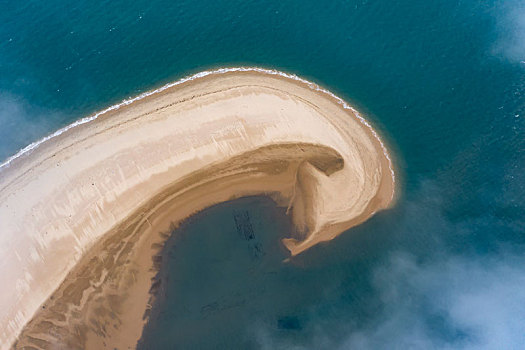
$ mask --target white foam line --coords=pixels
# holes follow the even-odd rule
[[[200,78],[216,74],[222,74],[232,72],[258,72],[273,75],[277,75],[298,81],[307,85],[312,89],[326,94],[333,98],[344,108],[352,111],[361,123],[366,126],[378,141],[389,163],[389,167],[393,181],[395,182],[395,174],[393,169],[392,162],[387,150],[378,134],[372,127],[367,120],[362,117],[356,109],[349,105],[342,99],[331,92],[314,83],[299,77],[297,75],[274,70],[256,67],[232,67],[200,72],[165,85],[157,89],[143,93],[133,98],[125,100],[117,104],[98,112],[91,116],[85,117],[67,126],[62,128],[47,136],[27,146],[14,155],[10,157],[0,165],[0,171],[4,168],[9,166],[13,161],[37,148],[42,144],[76,127],[90,122],[95,120],[100,116],[106,113],[140,100],[144,98],[163,91],[177,85]]]

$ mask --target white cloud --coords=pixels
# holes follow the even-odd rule
[[[15,153],[20,149],[52,132],[57,126],[61,117],[60,113],[45,111],[38,108],[33,108],[22,100],[8,93],[0,92],[0,163],[7,158]]]
[[[525,65],[525,2],[521,1],[511,1],[506,4],[506,8],[503,15],[497,17],[497,30],[498,40],[494,48],[494,53],[512,61],[518,61]]]
[[[427,264],[419,264],[413,256],[399,253],[392,256],[388,264],[375,271],[374,283],[385,306],[382,316],[373,325],[350,334],[340,349],[524,349],[525,343],[525,266],[523,259],[508,255],[504,255],[499,258],[482,258],[468,259],[464,257],[449,257]]]

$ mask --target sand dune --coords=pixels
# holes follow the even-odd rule
[[[151,279],[154,275],[154,256],[172,226],[194,213],[214,204],[246,195],[269,195],[279,204],[288,207],[297,232],[282,241],[294,256],[320,242],[330,240],[345,230],[367,219],[377,211],[391,205],[394,189],[394,175],[386,150],[374,131],[351,109],[347,108],[334,96],[310,83],[268,71],[245,69],[241,71],[219,71],[200,75],[128,104],[107,111],[96,119],[59,133],[27,155],[11,159],[0,171],[0,272],[4,279],[0,292],[0,348],[32,346],[39,348],[50,348],[55,345],[71,348],[106,348],[134,346],[140,336],[150,296]]]

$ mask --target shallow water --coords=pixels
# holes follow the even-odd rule
[[[287,71],[319,83],[356,106],[382,133],[394,155],[400,186],[398,204],[328,244],[316,247],[288,263],[281,262],[284,255],[276,237],[286,234],[287,220],[266,201],[247,199],[211,209],[184,227],[173,246],[165,270],[169,278],[164,299],[154,306],[165,312],[151,322],[144,335],[144,349],[157,344],[188,344],[201,348],[242,343],[245,347],[260,348],[447,348],[522,348],[525,343],[525,261],[525,130],[525,6],[518,0],[387,1],[383,0],[335,1],[325,4],[315,1],[150,1],[79,1],[67,4],[59,0],[35,1],[4,2],[0,6],[0,159],[5,159],[26,145],[67,124],[127,98],[195,72],[223,66],[254,65]],[[237,210],[248,210],[256,236],[267,253],[258,260],[250,260],[246,241],[238,238],[232,213]]]
[[[295,269],[291,264],[282,262],[288,255],[279,243],[279,237],[290,229],[290,223],[283,210],[277,210],[271,200],[260,198],[246,198],[211,208],[191,219],[175,232],[163,250],[163,264],[159,277],[161,282],[156,298],[156,305],[152,311],[152,320],[142,342],[145,348],[165,348],[172,344],[185,348],[195,344],[197,338],[200,346],[212,347],[215,343],[229,349],[238,344],[244,348],[254,344],[249,328],[257,323],[267,323],[274,326],[291,312],[293,318],[301,309],[302,298],[295,298],[298,286],[288,279]]]

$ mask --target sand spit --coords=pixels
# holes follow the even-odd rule
[[[133,348],[141,334],[155,270],[155,256],[170,230],[182,220],[211,205],[247,195],[267,195],[288,208],[297,232],[283,241],[293,256],[320,242],[330,240],[345,230],[364,221],[377,211],[391,205],[394,189],[394,175],[386,149],[371,126],[341,100],[316,85],[283,73],[254,68],[233,68],[202,73],[147,94],[80,121],[8,160],[0,171],[0,268],[4,286],[0,291],[0,349],[14,347],[93,349]],[[32,154],[20,156],[30,149]]]

